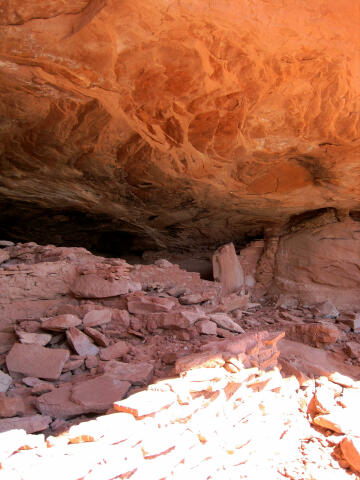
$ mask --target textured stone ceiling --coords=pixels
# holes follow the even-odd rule
[[[360,203],[360,3],[353,0],[191,0],[38,0],[32,3],[21,0],[0,0],[1,41],[0,46],[0,184],[2,232],[25,237],[37,228],[45,232],[57,228],[60,240],[62,224],[74,216],[73,229],[80,228],[85,217],[93,230],[121,231],[136,235],[141,246],[180,246],[209,245],[259,234],[265,226],[286,222],[292,215],[315,209],[330,207],[359,210]]]

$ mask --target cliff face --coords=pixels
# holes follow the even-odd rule
[[[217,0],[172,1],[161,0],[40,0],[35,3],[21,0],[0,0],[1,43],[0,48],[1,176],[0,183],[2,232],[6,232],[10,215],[13,229],[7,232],[21,240],[27,229],[40,230],[44,236],[54,228],[58,230],[58,244],[63,241],[61,230],[71,225],[69,234],[91,230],[122,231],[131,244],[135,238],[139,247],[207,245],[259,234],[265,226],[286,222],[291,215],[326,207],[359,210],[360,120],[360,4],[351,0],[285,1]],[[19,220],[14,231],[14,216]]]

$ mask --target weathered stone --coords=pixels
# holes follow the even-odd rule
[[[350,342],[346,342],[345,347],[346,350],[349,355],[354,358],[360,358],[360,344],[356,342],[352,341]]]
[[[105,335],[94,328],[86,327],[88,328],[84,328],[84,333],[86,334],[93,339],[96,344],[102,347],[107,347],[109,344],[109,340]]]
[[[107,309],[102,309],[104,310],[93,310],[87,313],[83,319],[83,325],[86,327],[90,327],[99,326],[110,322],[112,317],[112,315],[111,310]]]
[[[66,362],[63,368],[63,372],[66,372],[75,370],[79,368],[83,365],[84,361],[85,360],[79,359],[77,360],[70,360]]]
[[[328,379],[332,382],[340,385],[344,387],[354,387],[355,383],[353,379],[336,371],[332,372],[328,375]]]
[[[96,355],[99,351],[98,347],[96,346],[88,336],[76,328],[71,326],[66,332],[66,336],[69,343],[76,352],[77,353],[84,356],[91,355]]]
[[[12,383],[12,377],[6,374],[2,371],[0,369],[0,392],[6,392],[9,388]]]
[[[168,312],[173,309],[177,302],[174,298],[162,298],[140,295],[128,297],[128,312],[135,314],[144,314],[162,312]]]
[[[334,407],[329,414],[319,415],[313,418],[313,422],[317,425],[331,430],[337,433],[351,434],[353,435],[360,436],[360,421],[358,417],[357,412],[354,408],[350,409],[338,407]]]
[[[13,417],[17,415],[22,415],[25,410],[25,406],[23,401],[20,396],[12,396],[14,397],[6,396],[3,392],[0,396],[0,417]]]
[[[29,434],[39,432],[47,429],[51,421],[51,417],[47,416],[39,415],[32,415],[34,416],[22,417],[15,417],[8,419],[4,419],[0,420],[0,433],[15,429],[25,430]]]
[[[123,398],[129,390],[131,383],[127,381],[120,380],[111,375],[105,374],[90,380],[84,381],[74,386],[70,397],[72,401],[84,407],[87,411],[101,413],[111,408],[114,402]]]
[[[214,322],[209,320],[203,319],[205,320],[200,320],[195,324],[197,329],[200,334],[211,335],[216,335],[217,333],[217,324]]]
[[[214,253],[213,260],[213,270],[214,280],[221,282],[222,291],[222,295],[226,296],[241,289],[244,285],[244,273],[240,264],[238,261],[235,250],[234,245],[231,243],[220,248]]]
[[[175,373],[179,374],[179,373],[187,371],[196,368],[200,368],[204,367],[211,368],[219,366],[224,366],[225,362],[221,354],[209,352],[203,353],[197,353],[185,356],[176,360],[175,367]]]
[[[312,313],[316,316],[318,317],[329,318],[337,318],[339,314],[339,312],[332,302],[330,301],[326,301],[317,305],[312,309]]]
[[[206,317],[205,313],[185,310],[180,310],[167,313],[163,313],[149,314],[147,318],[148,318],[148,325],[153,322],[157,328],[172,329],[187,329],[194,325],[196,321]]]
[[[126,342],[122,341],[120,341],[106,348],[102,348],[100,351],[100,358],[103,360],[111,360],[122,357],[123,355],[127,354],[129,350],[129,346]]]
[[[153,365],[149,363],[141,362],[143,363],[127,363],[119,362],[114,360],[110,360],[104,364],[103,368],[103,372],[114,376],[120,380],[128,381],[135,385],[145,386],[149,384],[153,375],[154,369]]]
[[[176,395],[171,392],[161,392],[148,390],[146,391],[139,392],[124,400],[114,403],[114,408],[116,411],[130,413],[136,417],[141,417],[150,415],[170,406],[176,401]]]
[[[78,275],[74,283],[72,284],[71,289],[72,293],[77,297],[82,298],[101,298],[112,297],[129,293],[129,292],[141,290],[141,285],[138,283],[125,278],[107,278],[99,273],[87,273],[89,274]]]
[[[230,318],[227,314],[223,313],[215,313],[209,315],[210,320],[214,322],[221,328],[222,328],[238,333],[245,333],[244,329],[241,327]]]
[[[315,346],[320,346],[324,344],[328,344],[335,343],[339,338],[341,334],[339,329],[334,325],[329,324],[325,323],[309,323],[305,324],[301,324],[293,325],[286,329],[287,333],[286,337],[291,340],[300,340],[305,343]]]
[[[129,313],[125,310],[119,309],[112,309],[112,324],[113,324],[120,327],[127,328],[129,327],[130,323],[130,317]]]
[[[48,415],[54,418],[64,419],[90,412],[85,407],[71,400],[72,383],[67,383],[48,393],[43,394],[36,400],[35,404],[38,410],[44,415]]]
[[[6,358],[6,363],[9,370],[11,372],[21,373],[27,376],[32,376],[45,379],[54,380],[59,378],[63,367],[69,357],[69,351],[62,349],[51,349],[43,347],[39,345],[32,345],[14,344],[14,345]]]
[[[17,330],[16,332],[20,342],[23,344],[35,344],[43,346],[47,345],[51,340],[52,339],[52,335],[48,334],[30,333]]]
[[[82,324],[81,320],[77,316],[70,314],[64,314],[52,318],[43,320],[41,326],[43,329],[60,332],[68,329],[72,327],[76,327]]]
[[[341,451],[345,459],[354,470],[360,472],[360,438],[358,438],[347,436],[340,442]]]

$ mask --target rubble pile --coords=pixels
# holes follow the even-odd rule
[[[358,340],[359,313],[339,310],[330,302],[299,307],[280,299],[277,305],[252,303],[251,287],[255,287],[248,264],[242,269],[232,245],[216,251],[213,263],[217,265],[215,282],[202,280],[199,274],[185,271],[166,260],[157,260],[153,265],[131,265],[120,259],[97,257],[82,249],[1,242],[0,287],[0,475],[13,479],[56,478],[56,465],[61,465],[61,478],[90,480],[120,478],[142,479],[183,478],[186,474],[198,479],[222,478],[327,479],[356,478],[360,467],[360,427],[356,410],[360,395],[360,344]]]

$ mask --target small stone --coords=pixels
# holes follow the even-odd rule
[[[126,363],[120,362],[113,360],[109,360],[111,361],[105,363],[103,367],[104,373],[112,375],[121,380],[129,381],[134,385],[144,386],[149,384],[154,372],[154,368],[152,364],[143,362],[144,363]]]
[[[103,325],[110,322],[112,318],[112,315],[111,310],[107,309],[102,309],[104,310],[93,310],[87,313],[84,318],[83,321],[83,325],[86,327],[91,327]]]
[[[89,355],[85,361],[85,364],[88,369],[96,368],[97,367],[99,362],[98,357],[94,355]]]
[[[122,356],[127,354],[129,350],[129,347],[127,343],[123,341],[120,341],[106,348],[101,349],[100,354],[101,361],[102,360],[107,360],[105,361],[111,360],[122,357]]]
[[[346,351],[351,357],[356,358],[360,358],[360,344],[356,342],[352,341],[351,342],[347,342],[345,345],[345,349]]]
[[[216,335],[217,333],[217,325],[216,323],[209,320],[199,320],[195,325],[199,333],[199,334],[210,335]]]
[[[4,432],[16,429],[25,430],[28,434],[37,432],[42,431],[47,429],[51,421],[51,417],[47,416],[39,415],[32,415],[34,416],[22,417],[15,417],[7,419],[0,420],[0,432]]]
[[[0,396],[0,417],[12,417],[23,414],[25,410],[24,402],[20,396],[7,397],[3,392]]]
[[[116,411],[129,413],[137,417],[141,417],[150,415],[170,406],[176,401],[176,395],[172,392],[162,392],[149,390],[145,390],[134,394],[128,398],[119,402],[114,402],[114,408]]]
[[[356,471],[360,472],[360,438],[356,438],[347,436],[340,442],[340,447],[343,455],[345,459],[352,468]]]
[[[96,344],[102,347],[107,347],[109,344],[109,340],[105,335],[94,328],[88,327],[86,327],[83,332],[93,339]]]
[[[76,352],[80,355],[86,356],[91,355],[95,355],[99,352],[99,348],[92,342],[88,336],[76,328],[72,327],[67,330],[66,335],[67,339],[69,343]]]
[[[43,347],[39,345],[25,345],[16,343],[18,344],[14,344],[6,359],[7,366],[9,371],[23,374],[29,376],[52,380],[55,380],[59,378],[64,365],[69,357],[69,351],[62,349],[51,349]]]
[[[336,318],[339,316],[339,312],[332,302],[328,300],[317,305],[311,309],[312,312],[315,316],[325,318]]]
[[[0,392],[6,392],[9,388],[12,383],[12,377],[6,374],[0,370]]]
[[[338,317],[337,321],[342,323],[348,325],[348,327],[352,329],[356,332],[360,329],[360,315],[359,313],[351,312],[344,312]]]
[[[231,317],[224,313],[217,313],[209,315],[210,320],[214,322],[218,325],[218,327],[232,331],[238,333],[245,333],[245,331],[230,318]]]
[[[130,324],[130,316],[128,312],[129,311],[118,309],[112,309],[112,324],[116,325],[117,327],[128,328]]]
[[[48,330],[55,331],[59,332],[64,331],[72,327],[75,327],[81,325],[81,320],[77,316],[69,314],[64,314],[52,318],[43,320],[41,326],[42,329]]]
[[[75,370],[79,368],[83,365],[84,361],[81,359],[77,360],[71,360],[67,362],[66,363],[63,368],[63,372],[71,371]]]
[[[17,330],[16,333],[18,337],[20,342],[23,344],[35,344],[43,346],[47,345],[51,340],[52,339],[52,335],[48,334],[30,333]]]

